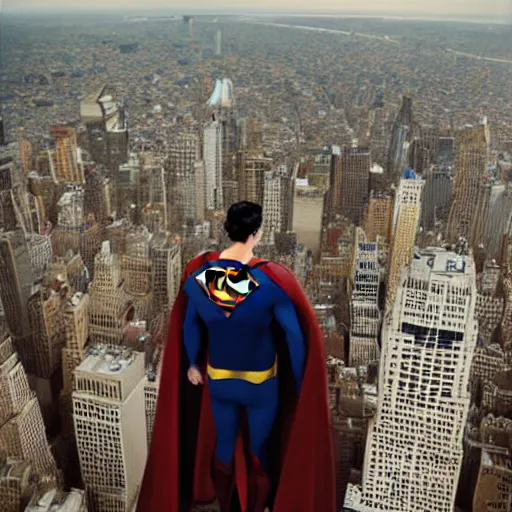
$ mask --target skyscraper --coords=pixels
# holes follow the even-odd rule
[[[421,197],[424,181],[419,177],[412,170],[408,169],[403,174],[400,180],[398,190],[396,194],[392,226],[392,236],[388,277],[387,302],[389,306],[392,303],[398,283],[398,279],[401,267],[409,265],[414,252],[414,246],[421,210]]]
[[[45,428],[38,400],[29,387],[25,370],[12,346],[11,339],[0,333],[0,393],[2,398],[0,406],[0,453],[9,457],[30,461],[35,472],[42,478],[49,482],[55,483],[57,475],[57,468],[46,437]]]
[[[403,96],[401,107],[395,119],[392,130],[388,156],[388,164],[387,173],[391,178],[399,173],[402,169],[408,165],[409,159],[409,148],[413,138],[413,124],[412,101],[411,97]]]
[[[169,183],[169,192],[168,196],[169,206],[171,231],[182,235],[188,222],[197,220],[197,201],[196,164],[199,160],[199,140],[196,134],[190,133],[184,133],[174,139],[170,146],[168,159],[166,165]],[[204,190],[204,184],[201,188]]]
[[[108,510],[127,512],[132,510],[142,478],[147,453],[146,436],[146,425],[144,405],[144,355],[140,353],[116,353],[100,346],[98,355],[88,355],[75,371],[75,390],[73,394],[73,413],[76,437],[82,475],[86,488],[90,510],[97,512]]]
[[[263,204],[265,183],[265,173],[271,170],[272,164],[272,159],[259,154],[254,154],[242,152],[239,161],[240,172],[239,179],[239,199],[255,202],[259,204]]]
[[[215,56],[221,56],[222,54],[222,32],[220,29],[216,31],[215,37],[215,41],[214,52]]]
[[[396,297],[391,314],[384,327],[379,382],[379,398],[377,415],[370,425],[363,476],[363,512],[370,512],[384,510],[406,512],[453,512],[454,504],[463,453],[462,441],[469,405],[468,383],[471,360],[477,337],[477,324],[475,316],[476,292],[476,274],[473,259],[437,248],[424,250],[419,257],[412,260],[410,267],[402,269]]]
[[[351,277],[353,290],[350,302],[350,333],[349,366],[354,367],[365,365],[377,360],[379,355],[378,338],[381,316],[378,305],[379,295],[380,273],[378,257],[378,247],[377,242],[357,242],[354,273]]]
[[[447,238],[454,243],[460,237],[470,240],[475,219],[475,206],[477,205],[480,185],[482,176],[486,168],[489,139],[489,127],[485,119],[480,125],[464,129],[456,135],[455,179],[453,200],[449,216],[447,231]]]
[[[368,199],[371,162],[371,153],[369,148],[349,147],[351,148],[344,148],[341,157],[341,198],[340,211],[341,215],[349,218],[358,226],[362,220],[365,204]]]
[[[263,211],[263,232],[262,241],[264,244],[273,245],[275,242],[275,234],[281,232],[282,224],[281,226],[282,214],[281,210],[282,206],[281,177],[275,172],[267,170],[264,174]]]
[[[59,183],[72,184],[81,184],[85,182],[84,174],[83,163],[78,161],[79,155],[79,149],[77,144],[76,129],[66,126],[55,126],[50,129],[50,133],[54,139],[55,143],[55,155],[54,159],[55,173],[56,178]]]
[[[112,176],[117,172],[119,165],[126,162],[128,158],[128,132],[124,105],[117,98],[117,92],[114,87],[106,84],[85,98],[80,104],[80,112],[81,118],[87,129],[88,149],[93,161],[108,168]]]
[[[206,210],[219,210],[223,208],[222,179],[222,169],[223,153],[222,148],[223,144],[222,137],[222,125],[218,120],[214,119],[206,124],[204,130],[204,149],[203,154],[205,169]]]
[[[393,198],[392,194],[385,192],[376,192],[372,191],[368,203],[365,218],[364,229],[369,241],[376,241],[378,236],[384,237],[385,239],[389,240],[391,235],[391,229],[393,214]]]

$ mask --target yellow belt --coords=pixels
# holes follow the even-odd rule
[[[246,371],[230,370],[213,368],[208,363],[207,370],[209,378],[213,380],[234,379],[244,380],[253,384],[260,384],[276,376],[277,374],[277,358],[271,369],[260,371]]]

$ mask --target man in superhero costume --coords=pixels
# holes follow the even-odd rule
[[[186,268],[181,289],[172,311],[169,337],[164,355],[153,438],[137,508],[138,512],[187,512],[193,504],[219,502],[220,512],[229,512],[235,487],[242,512],[263,512],[268,505],[273,512],[335,512],[335,477],[322,336],[311,306],[293,275],[281,265],[255,259],[251,251],[261,236],[261,206],[242,201],[229,208],[225,227],[234,244],[222,253],[206,253],[192,260]]]

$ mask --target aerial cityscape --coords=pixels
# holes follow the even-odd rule
[[[36,15],[28,11],[3,14],[0,45],[0,512],[135,512],[151,440],[171,310],[178,295],[187,263],[201,252],[222,250],[230,244],[223,222],[229,206],[244,199],[263,206],[263,235],[255,254],[288,267],[305,290],[323,333],[336,472],[336,507],[339,512],[512,512],[512,32],[508,20],[399,17],[378,15],[236,14],[101,12]],[[192,512],[218,511],[215,503],[194,508]]]

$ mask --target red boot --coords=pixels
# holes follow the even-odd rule
[[[220,512],[230,512],[230,505],[235,483],[234,466],[233,462],[227,465],[215,458],[213,468],[213,481],[219,504]]]
[[[248,512],[265,512],[269,495],[271,490],[271,482],[269,477],[258,462],[254,461],[248,482]]]

